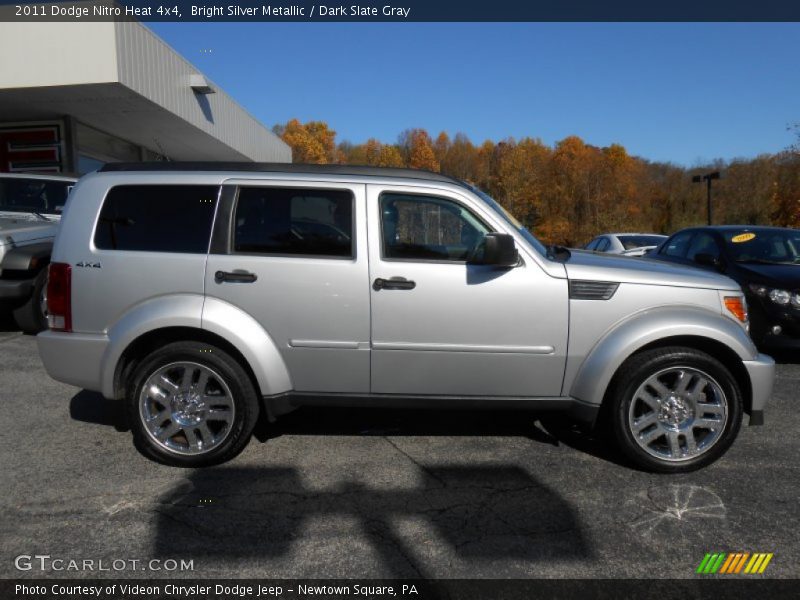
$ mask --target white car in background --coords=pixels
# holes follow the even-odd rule
[[[46,288],[48,265],[53,244],[67,196],[78,179],[54,174],[4,173],[0,174],[0,311],[5,312],[11,311],[18,326],[26,333],[37,333],[47,328]]]
[[[642,256],[666,240],[667,236],[658,234],[648,233],[607,233],[596,237],[583,248],[592,251],[631,256]]]

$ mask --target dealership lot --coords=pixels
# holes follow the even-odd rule
[[[218,468],[186,471],[158,465],[142,457],[133,446],[118,404],[47,378],[39,360],[34,339],[5,326],[0,335],[0,388],[4,397],[0,458],[3,480],[0,503],[0,577],[42,577],[38,562],[28,572],[15,569],[15,556],[49,554],[45,576],[89,576],[81,571],[54,571],[52,560],[94,560],[93,567],[127,564],[127,577],[197,576],[202,577],[691,577],[706,552],[774,552],[765,577],[800,576],[800,514],[797,510],[800,482],[797,387],[800,382],[800,365],[782,362],[764,428],[744,428],[726,457],[703,471],[681,476],[658,476],[632,470],[599,443],[562,428],[547,429],[528,414],[416,412],[365,410],[302,410],[263,428],[239,458]],[[168,571],[169,560],[192,562],[192,571]],[[115,576],[113,569],[90,575]]]

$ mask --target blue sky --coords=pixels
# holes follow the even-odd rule
[[[537,137],[550,144],[573,133],[598,146],[621,142],[633,155],[690,166],[717,158],[749,157],[786,148],[794,140],[786,125],[800,120],[800,24],[689,24],[407,23],[329,23],[149,23],[150,27],[269,127],[289,119],[324,120],[338,132],[337,141],[363,142],[370,137],[393,143],[404,128],[423,127],[433,134],[464,132],[476,143],[508,137]]]

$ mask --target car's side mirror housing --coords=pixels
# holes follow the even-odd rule
[[[519,263],[519,254],[512,236],[508,234],[492,232],[486,234],[469,257],[467,263],[474,265],[487,265],[508,268],[517,266]]]
[[[695,255],[694,260],[697,264],[714,268],[714,269],[721,270],[723,269],[723,262],[717,257],[707,253],[699,253]]]

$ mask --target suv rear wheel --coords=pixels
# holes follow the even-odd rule
[[[147,456],[165,464],[186,467],[210,466],[230,460],[241,452],[248,442],[258,417],[258,396],[250,378],[239,363],[219,348],[196,342],[177,342],[166,345],[145,358],[135,369],[127,394],[127,409],[136,445]]]
[[[728,369],[716,359],[706,353],[687,347],[668,347],[646,351],[629,358],[619,370],[610,391],[612,426],[616,442],[625,455],[636,464],[650,471],[672,473],[693,471],[714,462],[730,447],[741,426],[743,401],[739,385]]]

